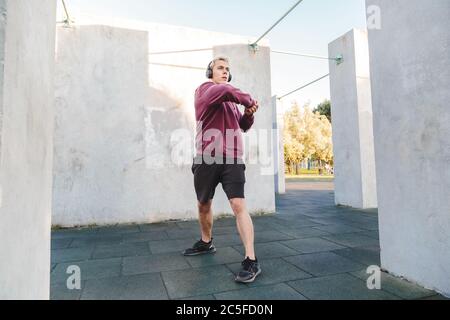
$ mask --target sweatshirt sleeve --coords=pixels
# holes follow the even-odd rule
[[[245,114],[241,115],[243,114],[238,110],[239,116],[240,114],[239,124],[241,129],[245,132],[249,131],[253,125],[255,120],[255,119],[254,115],[250,116],[248,116]]]
[[[246,108],[250,108],[254,105],[254,101],[249,94],[245,93],[238,89],[228,84],[213,84],[203,93],[200,99],[202,103],[208,106],[219,104],[225,102],[233,102],[245,106]]]

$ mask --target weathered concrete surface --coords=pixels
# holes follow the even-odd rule
[[[229,57],[232,63],[233,75],[234,79],[233,84],[245,92],[249,92],[260,103],[260,108],[258,112],[255,116],[255,123],[251,131],[245,134],[246,144],[247,181],[246,186],[246,197],[252,212],[275,212],[275,188],[274,183],[275,161],[273,151],[274,140],[273,139],[273,125],[274,117],[272,105],[271,85],[270,52],[270,47],[261,47],[256,54],[250,51],[247,44],[238,44],[236,45],[214,46],[214,56],[225,56]]]
[[[0,5],[0,112],[1,116],[0,173],[0,299],[50,299],[50,243],[53,143],[54,95],[55,34],[56,0],[1,0]]]
[[[176,219],[195,219],[197,205],[191,170],[195,131],[194,102],[194,90],[206,80],[204,73],[207,64],[216,53],[229,54],[235,79],[232,84],[250,92],[261,102],[262,106],[254,128],[267,128],[270,135],[272,124],[270,77],[270,56],[266,47],[252,58],[247,50],[248,38],[180,27],[122,21],[77,20],[78,24],[72,28],[58,28],[57,75],[56,97],[57,101],[57,115],[55,140],[54,201],[53,224],[67,226],[94,224],[142,223]],[[259,168],[250,165],[247,178],[248,205],[251,212],[271,212],[275,211],[273,174],[262,177]],[[231,214],[231,209],[219,185],[214,204],[215,214]],[[148,55],[149,52],[180,50],[189,48],[211,48],[211,50],[191,53],[159,55]]]
[[[381,263],[385,270],[450,296],[450,155],[450,111],[448,104],[450,100],[450,2],[445,0],[425,1],[414,0],[408,1],[366,0],[367,6],[379,6],[381,14],[381,29],[369,30],[369,38],[374,119],[374,128],[379,205],[381,252]]]
[[[273,152],[275,172],[275,192],[278,194],[285,194],[286,192],[285,162],[284,151],[284,139],[283,135],[284,129],[284,115],[282,112],[282,101],[278,100],[277,96],[272,97],[273,117]]]
[[[330,81],[332,108],[333,144],[335,159],[335,201],[337,205],[341,205],[364,209],[377,207],[377,196],[373,134],[371,92],[367,32],[362,30],[353,30],[329,44],[329,57],[335,57],[342,54],[344,58],[344,63],[337,65],[335,61],[330,61]]]

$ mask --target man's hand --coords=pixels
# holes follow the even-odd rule
[[[246,108],[245,113],[246,115],[251,117],[253,115],[257,112],[259,108],[259,104],[258,101],[255,101],[255,103],[252,107],[248,108]]]

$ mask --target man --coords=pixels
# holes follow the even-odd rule
[[[199,216],[202,238],[191,248],[184,251],[184,256],[192,256],[215,253],[216,249],[213,244],[212,228],[213,224],[212,202],[214,197],[216,187],[221,183],[236,218],[238,231],[245,248],[245,259],[242,263],[242,269],[237,275],[235,281],[242,283],[249,283],[254,281],[261,271],[254,249],[254,229],[252,220],[247,210],[244,191],[246,166],[243,162],[243,152],[242,131],[247,132],[253,126],[255,114],[259,107],[258,102],[249,95],[228,84],[231,80],[230,68],[228,59],[224,57],[218,57],[209,64],[207,70],[207,76],[210,80],[199,87],[196,91],[195,97],[196,119],[198,123],[197,138],[197,156],[192,167],[192,171],[194,175],[194,183],[198,201]],[[245,113],[241,113],[236,104],[244,105]]]

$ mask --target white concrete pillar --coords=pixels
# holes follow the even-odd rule
[[[0,59],[2,63],[0,70],[0,125],[1,135],[0,152],[1,156],[0,169],[0,299],[50,299],[50,255],[53,139],[54,103],[54,86],[53,79],[55,55],[55,34],[56,0],[0,0]]]
[[[275,174],[275,194],[286,194],[285,179],[285,169],[284,146],[284,140],[283,136],[284,124],[284,116],[282,112],[282,103],[277,96],[272,97],[273,117],[273,146]]]
[[[329,57],[343,56],[343,63],[338,64],[334,61],[330,61],[330,80],[332,112],[333,140],[335,160],[335,198],[336,204],[363,209],[377,207],[377,196],[373,134],[370,77],[367,32],[362,30],[352,30],[329,45]]]
[[[273,137],[272,133],[273,121],[271,85],[270,54],[270,48],[262,45],[257,53],[252,52],[247,44],[236,44],[236,45],[214,46],[214,56],[227,56],[230,60],[231,72],[233,75],[233,80],[231,84],[252,95],[260,103],[260,109],[256,115],[255,124],[249,132],[244,134],[246,142],[247,179],[246,188],[246,197],[248,201],[249,211],[254,213],[261,212],[268,213],[275,212],[275,194],[274,177],[275,163],[273,151]],[[245,111],[242,107],[241,112]]]
[[[369,38],[374,119],[374,130],[378,187],[381,253],[382,267],[392,273],[450,296],[450,104],[450,0],[423,1],[419,0],[401,1],[379,0],[366,0],[371,23],[377,29],[369,29]]]

